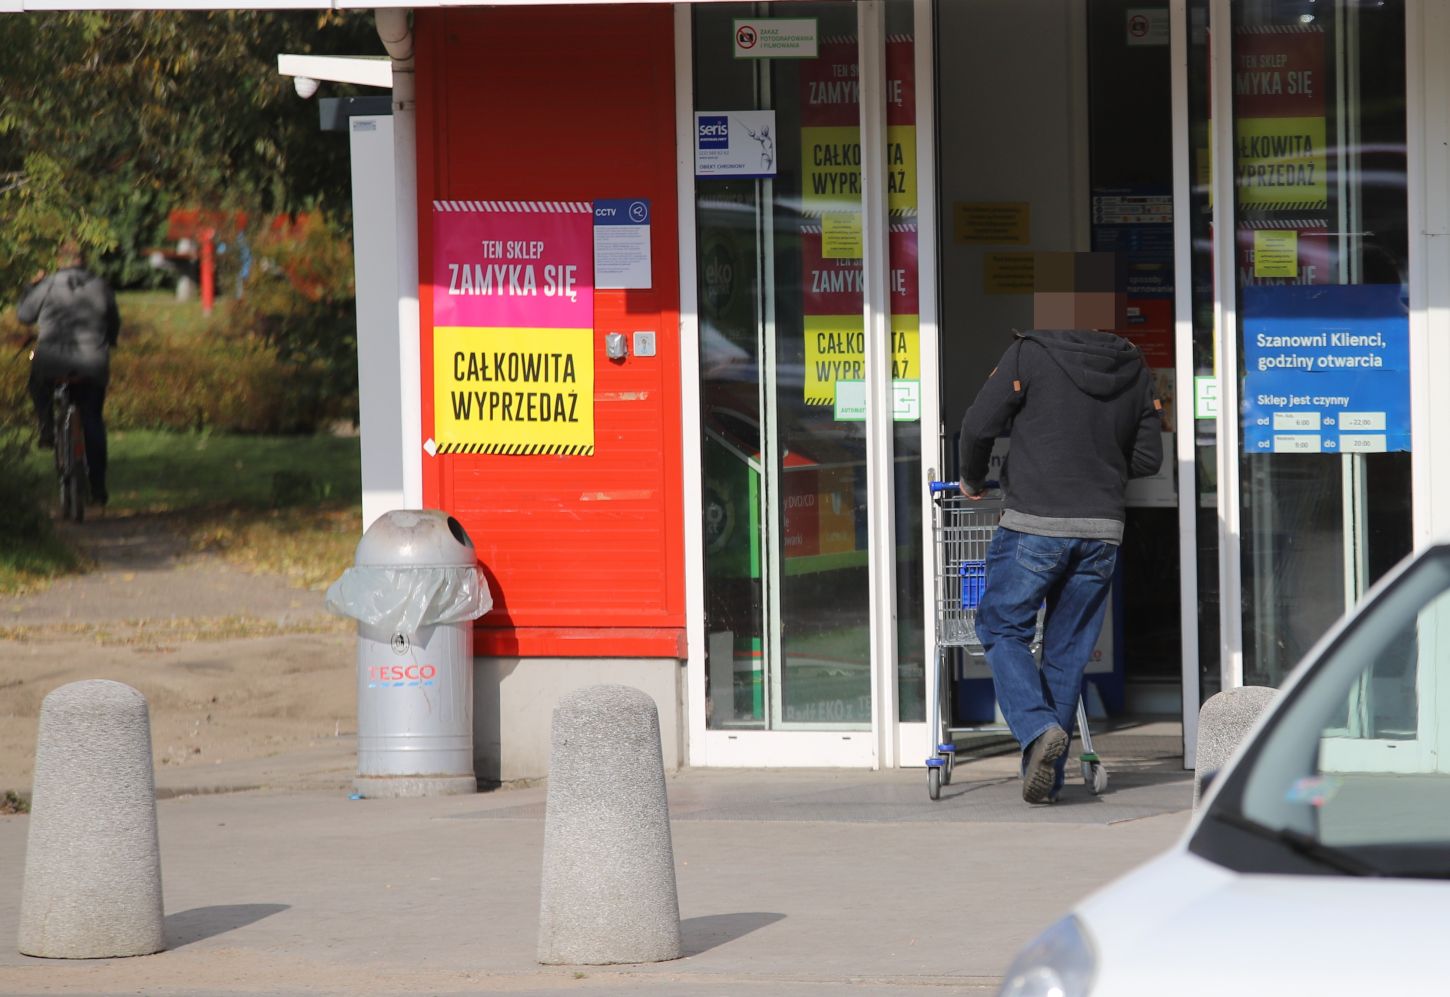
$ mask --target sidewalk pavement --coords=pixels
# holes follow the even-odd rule
[[[731,995],[990,993],[1018,948],[1083,896],[1168,846],[1186,827],[1192,775],[1182,770],[1177,724],[1150,724],[1095,736],[1113,780],[1105,797],[1092,797],[1074,777],[1054,807],[1025,806],[1010,754],[962,763],[936,803],[928,800],[924,770],[688,770],[667,779],[685,958],[668,963],[611,967],[545,967],[535,962],[546,789],[536,787],[413,800],[351,800],[346,789],[355,759],[347,740],[301,755],[211,769],[178,769],[157,774],[168,951],[131,960],[57,961],[20,956],[15,947],[28,817],[0,818],[0,994],[450,994],[459,993]]]

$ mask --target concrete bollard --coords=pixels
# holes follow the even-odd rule
[[[680,920],[656,703],[643,691],[619,685],[595,685],[565,695],[553,711],[551,763],[547,795],[538,962],[545,964],[615,964],[665,961],[681,957]]]
[[[19,952],[32,956],[79,959],[132,956],[156,953],[165,947],[162,889],[149,715],[146,699],[135,689],[114,681],[90,680],[60,686],[44,698],[40,714],[19,926]]]
[[[1213,776],[1226,764],[1250,729],[1278,694],[1276,688],[1258,686],[1226,688],[1212,696],[1201,706],[1197,736],[1194,781],[1193,808],[1197,808],[1202,797],[1205,779]]]

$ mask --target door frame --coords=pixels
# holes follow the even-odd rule
[[[792,767],[889,767],[927,755],[931,738],[925,722],[900,724],[896,644],[896,558],[890,368],[888,216],[885,181],[885,4],[880,0],[860,0],[856,5],[861,99],[864,322],[869,345],[866,355],[868,506],[873,512],[868,525],[870,631],[871,723],[868,730],[712,730],[707,728],[704,548],[700,470],[703,458],[698,400],[700,370],[694,162],[693,34],[691,4],[675,4],[675,80],[681,310],[680,319],[684,466],[688,469],[684,488],[687,631],[686,706],[689,764],[696,766]],[[933,80],[932,0],[912,0],[914,18],[918,159],[918,270],[920,309],[921,417],[924,544],[930,544],[930,522],[924,484],[940,439],[939,369],[937,349],[934,86],[921,84]],[[927,696],[936,690],[927,646]],[[931,582],[928,575],[925,602],[930,605]]]

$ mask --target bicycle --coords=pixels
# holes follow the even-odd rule
[[[76,383],[74,378],[63,378],[56,381],[53,394],[52,415],[54,430],[54,457],[60,491],[61,517],[83,523],[89,486],[89,476],[83,422],[79,408],[71,397],[71,386]]]

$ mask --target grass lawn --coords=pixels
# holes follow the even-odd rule
[[[279,437],[153,431],[113,431],[109,436],[109,517],[142,515],[169,520],[196,547],[220,551],[228,558],[260,569],[284,573],[300,584],[315,587],[329,582],[351,563],[361,524],[359,439],[326,435]],[[0,591],[16,591],[42,583],[49,577],[77,569],[79,558],[53,538],[45,542],[0,544]],[[49,454],[34,452],[29,459],[49,476]]]

